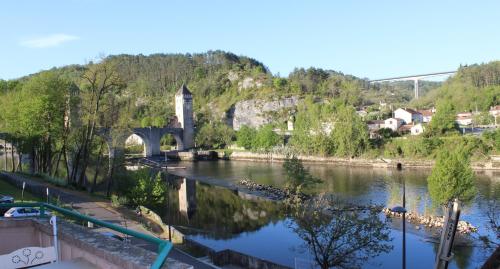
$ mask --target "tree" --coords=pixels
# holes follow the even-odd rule
[[[447,100],[442,100],[438,105],[436,110],[436,114],[432,118],[428,129],[427,136],[443,135],[447,133],[454,132],[458,129],[458,125],[455,121],[456,117],[456,111],[454,106],[451,102]]]
[[[273,147],[281,143],[282,139],[279,135],[274,132],[273,127],[272,125],[268,124],[259,128],[255,137],[254,144],[253,144],[255,149],[264,150],[264,151],[268,151]]]
[[[83,80],[81,89],[83,116],[84,124],[80,130],[81,134],[80,138],[74,158],[73,169],[70,177],[73,183],[83,186],[87,168],[89,164],[91,150],[94,143],[94,138],[96,134],[96,128],[99,127],[99,118],[108,114],[115,114],[117,111],[108,111],[103,114],[103,106],[106,98],[110,96],[117,95],[124,86],[118,73],[115,64],[111,61],[104,60],[100,63],[88,65],[85,71],[81,78]]]
[[[209,149],[216,149],[223,148],[231,143],[235,135],[233,130],[225,124],[220,122],[210,124],[210,123],[203,125],[196,135],[195,139],[198,146],[202,148]]]
[[[476,191],[474,181],[474,175],[470,165],[470,160],[468,154],[460,148],[457,148],[453,150],[443,150],[439,152],[436,162],[428,179],[428,187],[430,196],[436,203],[447,207],[449,203],[456,199],[460,200],[462,202],[467,202],[474,198]]]
[[[475,125],[489,125],[494,123],[495,121],[494,117],[487,112],[489,111],[485,111],[478,114],[474,115],[472,120]]]
[[[248,150],[253,148],[254,146],[254,140],[256,136],[257,132],[254,128],[248,127],[247,125],[243,125],[240,129],[236,134],[236,142],[239,147],[242,147]]]
[[[130,190],[128,195],[134,205],[142,205],[148,207],[152,207],[164,204],[166,188],[166,183],[161,176],[161,172],[157,173],[155,177],[152,177],[148,169],[144,169],[135,172],[131,175],[133,179],[137,184]]]
[[[317,178],[312,176],[308,170],[303,166],[302,161],[295,156],[287,157],[284,162],[283,165],[286,175],[286,184],[287,188],[292,190],[295,192],[299,192],[301,189],[309,187],[313,185],[321,182],[321,180]]]
[[[335,145],[336,149],[335,151],[336,155],[346,157],[353,157],[359,155],[366,150],[369,144],[369,138],[366,124],[362,120],[356,113],[354,107],[350,106],[343,106],[343,105],[338,108],[336,116],[336,120],[333,131],[331,135]]]
[[[290,223],[290,226],[299,237],[306,242],[303,247],[311,252],[316,263],[323,269],[328,269],[332,267],[347,268],[361,268],[364,262],[370,258],[375,257],[384,252],[388,252],[393,248],[387,243],[390,239],[390,230],[386,222],[382,221],[379,216],[379,210],[372,208],[368,208],[352,209],[343,205],[339,206],[340,202],[330,197],[324,196],[308,201],[301,205],[293,212],[292,217],[294,221]]]

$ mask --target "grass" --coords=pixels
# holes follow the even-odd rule
[[[16,203],[21,201],[22,194],[21,196],[22,191],[15,186],[8,183],[2,180],[0,180],[0,194],[4,195],[8,195],[14,197]],[[24,193],[24,202],[44,202],[44,200],[37,197],[26,191]]]

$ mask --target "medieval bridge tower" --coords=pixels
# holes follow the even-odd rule
[[[183,130],[182,138],[184,149],[189,149],[194,147],[194,129],[193,106],[193,99],[192,94],[184,84],[183,84],[177,92],[175,96],[175,113],[180,126]]]

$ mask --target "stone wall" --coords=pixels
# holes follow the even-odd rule
[[[435,161],[431,160],[417,160],[395,159],[388,159],[382,158],[372,159],[354,158],[350,159],[348,158],[330,157],[312,156],[300,155],[296,157],[304,162],[321,163],[333,163],[342,165],[359,166],[366,166],[380,168],[405,168],[425,168],[429,169],[433,167]],[[264,153],[259,153],[235,151],[229,157],[230,160],[241,160],[262,161],[266,162],[271,161],[281,162],[285,160],[286,156],[282,154]],[[500,171],[500,166],[496,162],[490,161],[484,161],[482,162],[472,162],[471,166],[475,170],[485,170]],[[221,158],[220,153],[218,158]]]

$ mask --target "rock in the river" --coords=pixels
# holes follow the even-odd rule
[[[409,222],[425,226],[429,228],[442,228],[444,225],[444,216],[429,216],[421,215],[417,213],[413,212],[407,212],[405,217]],[[462,234],[469,234],[477,231],[477,227],[476,227],[469,223],[462,220],[458,222],[457,231]],[[397,213],[393,212],[388,208],[384,208],[382,211],[387,215],[385,216],[402,218],[402,213]]]

